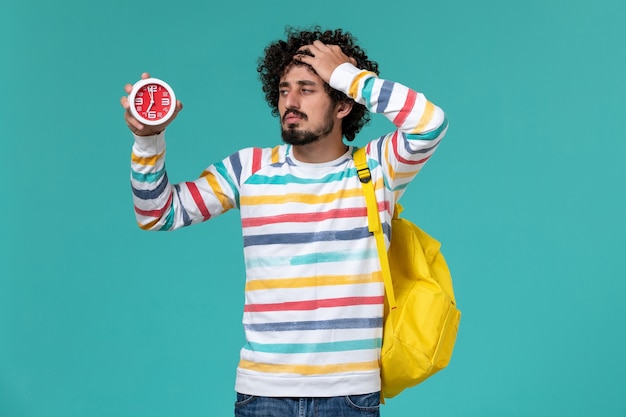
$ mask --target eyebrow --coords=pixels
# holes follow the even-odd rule
[[[314,81],[310,80],[300,80],[295,83],[298,85],[312,86],[316,86],[319,84]],[[290,85],[290,83],[286,81],[284,81],[279,83],[279,87],[286,87]]]

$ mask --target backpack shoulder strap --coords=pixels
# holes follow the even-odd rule
[[[390,309],[395,309],[397,306],[395,298],[387,252],[385,245],[384,236],[378,210],[374,186],[371,180],[371,173],[368,166],[365,152],[365,148],[359,148],[353,155],[355,164],[365,197],[367,206],[368,223],[369,231],[373,233],[376,239],[377,249],[384,281],[386,295]]]

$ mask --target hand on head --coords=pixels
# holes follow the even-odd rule
[[[301,47],[298,52],[294,57],[294,60],[310,65],[323,80],[328,83],[333,72],[338,66],[344,63],[350,63],[356,66],[356,60],[346,55],[338,45],[327,45],[317,39],[312,44]]]

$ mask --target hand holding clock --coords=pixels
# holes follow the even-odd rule
[[[125,84],[125,90],[128,96],[123,96],[120,101],[122,106],[125,110],[125,120],[130,130],[138,136],[148,136],[160,133],[171,123],[183,107],[182,103],[176,99],[172,88],[166,83],[160,80],[152,78],[148,73],[142,73],[141,80],[133,85],[129,84]]]

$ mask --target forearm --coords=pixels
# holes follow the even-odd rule
[[[165,167],[165,146],[164,133],[144,137],[136,136],[131,155],[131,183],[135,213],[139,227],[145,230],[168,230],[167,224],[172,223],[173,209],[172,205],[173,197],[172,187],[169,183]]]
[[[382,114],[396,126],[397,130],[386,135],[370,143],[367,150],[370,159],[374,159],[380,164],[392,190],[402,190],[420,170],[436,150],[447,129],[447,121],[443,110],[428,100],[424,95],[398,83],[378,78],[374,73],[360,70],[350,64],[343,64],[333,72],[330,82],[331,86],[343,92],[358,103],[366,106],[371,112]]]
[[[330,85],[334,88],[342,91],[356,102],[366,106],[371,112],[383,114],[387,118],[404,134],[411,136],[422,136],[418,139],[432,140],[447,124],[443,110],[428,100],[424,95],[396,82],[380,79],[373,73],[361,70],[348,63],[336,67],[330,79]]]

